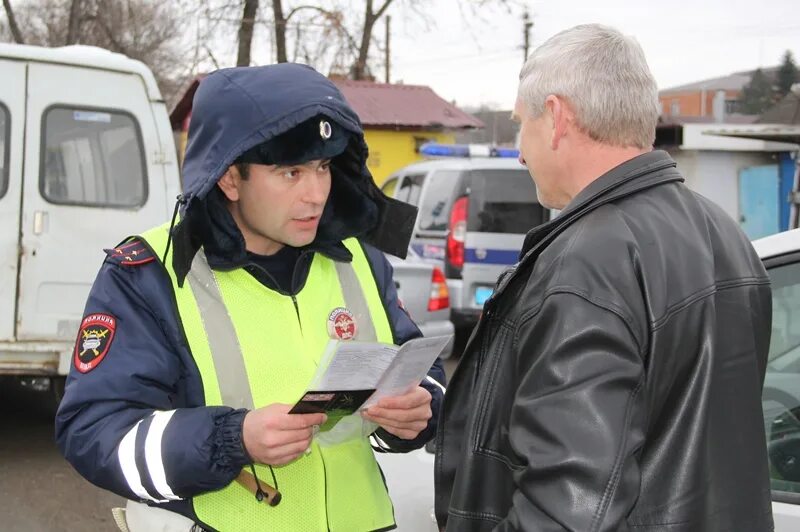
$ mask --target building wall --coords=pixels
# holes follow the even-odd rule
[[[795,174],[798,170],[797,163],[798,152],[781,152],[778,158],[780,169],[781,188],[780,193],[780,227],[782,231],[791,228],[792,222],[790,218],[791,204],[789,201],[789,197],[793,189],[795,180]]]
[[[368,167],[378,185],[382,184],[391,173],[407,165],[422,159],[417,150],[419,145],[425,142],[454,143],[454,135],[450,133],[442,133],[415,131],[401,131],[366,129],[365,136],[369,150]]]
[[[670,155],[676,160],[678,170],[686,177],[686,185],[693,190],[717,203],[725,212],[738,222],[740,217],[739,192],[739,172],[748,167],[778,164],[774,154],[766,152],[741,152],[685,150],[678,149],[670,151]]]
[[[713,116],[713,101],[716,94],[716,90],[706,90],[705,92],[701,91],[695,91],[675,94],[659,95],[659,100],[661,104],[663,116]],[[726,100],[737,100],[740,95],[740,91],[727,90],[726,93]],[[677,104],[677,112],[673,113],[673,104]],[[705,108],[702,107],[703,96],[705,96]]]

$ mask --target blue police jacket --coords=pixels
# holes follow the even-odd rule
[[[303,287],[313,255],[319,252],[334,260],[350,260],[350,254],[341,241],[354,236],[362,240],[398,345],[421,334],[398,301],[391,268],[382,251],[396,252],[407,245],[408,211],[379,192],[366,167],[367,150],[360,122],[337,89],[325,77],[302,65],[285,64],[217,71],[202,82],[196,95],[183,172],[184,186],[182,220],[174,232],[175,260],[172,265],[178,272],[187,270],[195,251],[202,245],[212,269],[244,268],[265,285],[284,292],[297,292]],[[126,239],[123,244],[109,251],[90,292],[64,396],[56,416],[56,441],[63,455],[89,482],[125,497],[144,501],[195,518],[187,498],[227,486],[250,461],[242,442],[242,423],[246,411],[223,406],[205,407],[202,382],[181,328],[171,283],[154,250],[137,239]],[[346,151],[332,161],[332,187],[315,242],[288,255],[291,282],[282,282],[245,250],[242,236],[219,198],[216,182],[241,153],[321,113],[349,132],[350,140]],[[402,440],[381,429],[375,432],[379,452],[405,452],[422,447],[435,433],[442,393],[439,385],[425,380],[422,384],[431,394],[433,415],[427,427],[415,440]],[[428,375],[440,384],[446,383],[441,361],[437,360]],[[154,411],[175,411],[167,424],[153,423]],[[90,357],[79,356],[86,346],[94,351]],[[135,438],[126,437],[138,423]],[[135,457],[133,461],[121,459],[121,453]]]

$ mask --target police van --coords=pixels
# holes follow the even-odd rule
[[[53,49],[0,43],[0,241],[0,375],[26,376],[24,382],[47,389],[51,378],[68,373],[71,352],[88,293],[103,257],[99,249],[115,245],[122,236],[149,228],[169,218],[180,188],[179,171],[167,109],[151,71],[142,63],[97,47],[73,46]],[[63,379],[55,379],[56,388],[63,386]]]
[[[484,303],[492,293],[495,282],[504,269],[516,262],[526,234],[530,229],[551,219],[553,213],[538,202],[535,186],[527,169],[518,162],[518,150],[480,146],[429,144],[421,146],[420,153],[434,159],[412,164],[391,175],[381,187],[385,194],[417,206],[419,210],[412,239],[412,248],[424,259],[441,265],[446,277],[451,299],[451,318],[460,334],[461,340],[476,323]]]

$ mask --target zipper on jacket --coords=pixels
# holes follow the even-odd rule
[[[282,291],[278,288],[274,278],[266,269],[255,263],[250,263],[245,268],[246,272],[248,268],[258,269],[270,279],[275,287],[275,288],[266,287],[267,289],[272,290],[283,296],[289,296],[291,299],[293,304],[300,329],[301,335],[303,334],[302,322],[300,317],[299,306],[295,294],[288,294]],[[293,277],[294,279],[294,272]]]
[[[301,336],[303,332],[301,317],[300,319],[299,306],[295,295],[290,295],[291,299],[293,303],[295,309],[298,322],[300,328]]]

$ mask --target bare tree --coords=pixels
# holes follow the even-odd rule
[[[19,44],[25,44],[25,41],[20,30],[18,25],[11,5],[9,0],[3,0],[4,9],[8,19],[9,28],[15,42]]]
[[[356,80],[364,79],[367,73],[367,62],[370,45],[375,24],[386,11],[394,0],[383,0],[383,3],[375,10],[373,0],[365,0],[365,13],[360,45],[358,51],[357,61],[353,66],[352,77]]]
[[[141,61],[149,66],[158,81],[163,96],[169,101],[183,82],[184,72],[182,66],[184,54],[177,46],[178,38],[175,33],[175,28],[180,26],[181,12],[175,8],[184,5],[177,1],[168,5],[150,0],[30,0],[18,8],[16,12],[20,25],[26,29],[26,41],[31,44],[46,46],[59,46],[80,41],[84,44],[101,47]]]
[[[67,35],[65,43],[67,45],[74,44],[78,42],[82,12],[81,11],[82,4],[81,0],[71,0],[69,15]]]
[[[240,33],[236,43],[237,65],[248,65],[252,63],[253,51],[262,49],[264,41],[271,43],[270,56],[277,62],[302,60],[324,72],[360,79],[370,78],[371,63],[384,61],[383,55],[371,57],[370,52],[375,49],[384,50],[385,44],[373,35],[378,21],[396,4],[402,5],[405,11],[413,14],[414,21],[428,20],[425,13],[429,0],[358,0],[271,0],[271,10],[261,9],[259,17],[259,0],[207,0],[205,23],[211,26],[219,23],[230,30],[230,22],[235,22]],[[465,11],[462,15],[466,20],[482,20],[482,15],[488,16],[485,7],[490,4],[508,7],[521,4],[523,0],[459,0]],[[219,53],[219,43],[229,42],[226,34],[215,34],[215,52]],[[194,49],[206,49],[208,58],[212,55],[207,44],[201,46],[198,41]],[[353,4],[362,6],[363,17],[356,15]],[[260,41],[259,37],[265,29],[270,37]]]
[[[288,18],[284,16],[283,9],[282,0],[272,0],[273,13],[273,17],[277,63],[283,63],[287,62],[286,41],[286,29]]]
[[[251,51],[254,27],[259,4],[259,0],[244,0],[244,7],[238,37],[239,37],[238,44],[237,66],[249,66],[251,62]],[[280,0],[274,0],[273,4],[280,4]]]

